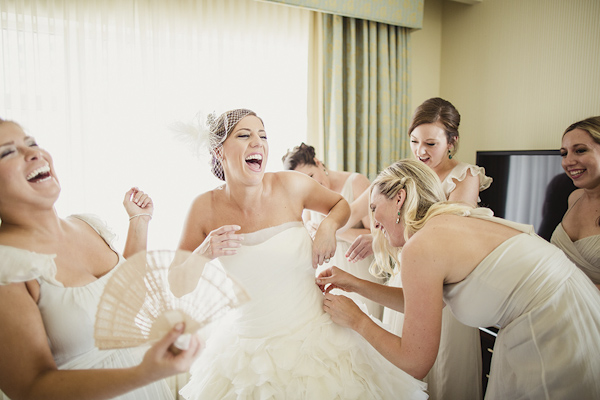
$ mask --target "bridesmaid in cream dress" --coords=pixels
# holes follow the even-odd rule
[[[365,338],[392,363],[418,378],[427,374],[437,356],[442,328],[442,310],[445,304],[461,323],[474,327],[497,325],[499,329],[485,399],[600,399],[600,293],[584,273],[573,264],[562,251],[535,234],[533,227],[493,217],[489,209],[442,201],[445,197],[437,176],[427,167],[415,160],[400,160],[381,172],[370,188],[371,223],[376,229],[374,242],[375,254],[400,259],[403,288],[395,288],[361,280],[335,267],[325,270],[316,280],[325,293],[324,308],[336,323],[350,327]],[[405,314],[403,333],[401,338],[377,325],[348,298],[327,293],[336,288],[361,294]]]
[[[347,202],[351,203],[369,187],[370,182],[366,176],[355,172],[337,171],[327,168],[316,156],[314,147],[303,143],[285,154],[282,158],[284,169],[297,171],[306,174],[319,182],[322,186],[341,194]],[[371,275],[369,269],[374,259],[372,254],[359,261],[351,263],[346,259],[345,255],[351,244],[358,236],[370,234],[368,215],[365,214],[364,218],[351,228],[339,233],[337,237],[337,246],[336,251],[332,258],[317,269],[317,273],[329,267],[334,265],[363,279],[382,283],[383,279]],[[353,293],[348,293],[347,295],[359,303],[364,303],[367,307],[369,314],[381,320],[383,307],[375,302]],[[319,213],[307,209],[302,216],[309,232],[314,233],[325,216]]]
[[[162,379],[187,370],[200,349],[198,339],[193,339],[189,350],[175,356],[167,349],[183,331],[174,329],[145,353],[143,348],[129,349],[99,350],[95,347],[93,334],[96,310],[106,282],[127,256],[145,249],[149,222],[153,211],[152,201],[145,193],[134,188],[126,193],[123,204],[130,217],[130,224],[123,256],[111,245],[114,236],[102,221],[90,215],[76,215],[63,219],[58,216],[54,207],[60,192],[60,187],[50,154],[38,146],[34,138],[27,135],[17,123],[0,120],[0,390],[13,399],[31,398],[42,399],[116,399],[127,400],[172,399],[171,391]]]
[[[432,168],[441,181],[443,190],[448,200],[476,206],[479,200],[479,193],[491,186],[492,178],[485,176],[485,170],[478,166],[460,162],[454,157],[458,149],[460,117],[458,110],[449,102],[440,98],[432,98],[425,101],[415,110],[409,130],[411,149],[416,158]],[[431,400],[455,399],[472,400],[482,399],[481,372],[481,349],[479,328],[467,326],[459,322],[447,306],[442,313],[442,331],[438,356],[435,362],[424,381],[428,382],[428,390]]]
[[[600,289],[600,116],[595,116],[575,123],[568,127],[563,135],[561,150],[563,168],[568,176],[572,179],[577,189],[569,195],[568,208],[561,222],[556,228],[551,238],[551,242],[563,250],[570,259],[589,277],[596,286]]]
[[[432,168],[442,183],[443,192],[448,200],[476,206],[479,200],[479,192],[489,188],[493,179],[486,176],[482,167],[458,161],[455,157],[458,148],[460,115],[452,103],[440,98],[432,98],[425,101],[415,110],[409,130],[411,149],[415,158]],[[482,398],[480,333],[478,328],[470,327],[458,322],[447,307],[443,311],[442,332],[438,355],[434,364],[424,380],[428,383],[428,392],[432,400],[455,399],[476,400]],[[403,314],[384,307],[383,324],[393,333],[401,336],[404,318]],[[364,254],[371,249],[372,238],[362,237],[350,246],[347,255],[350,260],[359,260],[358,252]],[[351,205],[352,215],[349,224],[360,216],[366,214],[368,197],[366,193]],[[401,276],[397,266],[393,266],[391,276],[388,282],[389,286],[402,287]],[[378,260],[379,265],[385,261]]]

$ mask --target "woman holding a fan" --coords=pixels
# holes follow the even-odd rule
[[[128,256],[146,248],[148,223],[153,211],[152,201],[145,193],[134,188],[127,192],[124,201],[125,208],[130,217],[129,231],[123,255],[119,254],[111,244],[113,235],[103,222],[89,214],[60,218],[54,206],[61,190],[50,154],[39,147],[33,137],[27,135],[16,122],[0,120],[0,327],[0,390],[13,399],[37,398],[78,399],[102,399],[115,398],[131,400],[168,399],[173,396],[162,379],[187,370],[201,347],[197,339],[192,339],[189,349],[174,356],[168,349],[183,332],[183,326],[178,325],[144,354],[142,349],[97,350],[93,336],[96,308],[106,282],[119,264]]]

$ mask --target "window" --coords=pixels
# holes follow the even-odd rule
[[[23,2],[15,0],[2,5],[0,20],[0,117],[17,121],[52,154],[63,190],[56,209],[61,217],[80,212],[94,213],[105,219],[118,235],[117,249],[122,250],[127,228],[127,216],[122,206],[123,195],[133,185],[151,194],[156,206],[150,232],[149,249],[174,249],[177,245],[188,208],[195,196],[220,184],[210,173],[208,157],[190,139],[184,139],[169,128],[174,123],[191,121],[198,111],[209,112],[241,107],[253,109],[265,122],[270,148],[267,170],[281,170],[281,157],[287,149],[306,139],[309,11],[251,0],[192,0],[152,2],[129,0],[114,2],[83,2],[68,0]]]

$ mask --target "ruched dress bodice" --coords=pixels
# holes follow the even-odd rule
[[[292,222],[279,226],[244,235],[244,244],[234,256],[220,257],[220,262],[228,272],[242,282],[252,301],[233,311],[238,334],[245,337],[263,337],[274,331],[287,330],[294,330],[325,314],[320,304],[322,295],[314,280],[314,270],[312,266],[312,242],[301,222]],[[283,264],[281,260],[290,260]],[[288,256],[294,254],[293,260]],[[286,307],[281,307],[283,301]]]

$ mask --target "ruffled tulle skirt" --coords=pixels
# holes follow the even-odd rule
[[[207,343],[207,347],[192,368],[192,379],[179,393],[186,399],[307,399],[426,399],[425,384],[396,367],[384,358],[363,338],[355,332],[333,323],[328,314],[320,314],[309,323],[303,324],[292,331],[278,332],[268,337],[242,337],[236,334],[235,328],[225,320],[213,333]]]

